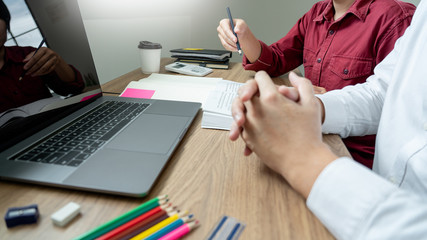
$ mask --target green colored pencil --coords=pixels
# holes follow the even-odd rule
[[[122,215],[103,224],[87,232],[82,235],[75,238],[75,240],[89,240],[94,239],[122,225],[131,220],[152,209],[162,204],[163,203],[167,202],[167,195],[163,195],[152,199],[129,211]]]

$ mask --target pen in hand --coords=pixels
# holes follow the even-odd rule
[[[233,33],[236,37],[237,38],[237,42],[236,43],[239,55],[242,55],[242,52],[239,42],[237,35],[234,31],[234,25],[233,20],[230,9],[228,6],[227,9],[228,16]]]
[[[35,55],[45,42],[45,39],[43,38],[37,49],[35,51],[30,59]],[[20,77],[19,76],[19,81],[21,81],[27,72],[29,70],[23,70],[23,71]]]

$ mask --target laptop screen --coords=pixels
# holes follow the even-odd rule
[[[54,59],[57,63],[54,69],[43,70],[36,76],[25,74],[24,66],[30,56],[32,57],[36,48],[23,46],[1,46],[5,51],[5,64],[0,70],[1,92],[0,101],[0,150],[13,144],[23,137],[30,135],[85,105],[101,95],[101,91],[98,78],[78,5],[77,0],[26,0],[27,5],[44,38],[48,49],[59,58]],[[9,11],[4,6],[0,13],[5,16]],[[6,27],[0,27],[1,34],[6,34]],[[48,51],[41,49],[38,52],[48,55]],[[9,18],[14,19],[13,15]]]

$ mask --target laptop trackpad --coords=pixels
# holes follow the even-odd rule
[[[109,142],[105,147],[112,149],[117,149],[131,151],[165,154],[169,152],[172,146],[177,143],[189,119],[188,117],[147,114],[142,114]]]

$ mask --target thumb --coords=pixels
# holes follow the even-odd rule
[[[306,102],[311,100],[314,96],[314,92],[313,87],[310,81],[307,79],[299,76],[293,72],[290,72],[289,77],[289,79],[291,83],[297,90],[299,94],[300,98],[299,98],[302,103]]]

